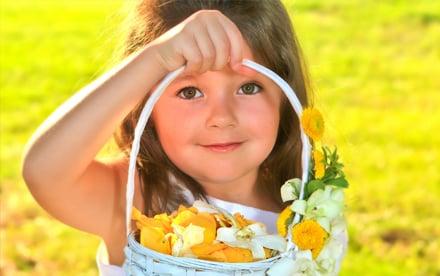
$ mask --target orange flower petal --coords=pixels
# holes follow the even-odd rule
[[[182,205],[179,205],[177,212],[180,213],[184,211],[188,210],[194,213],[195,214],[199,213],[198,212],[198,209],[192,206],[191,207],[187,207],[181,204]]]
[[[227,260],[227,262],[252,262],[253,260],[252,252],[248,249],[241,248],[235,247],[228,247],[224,249],[223,250]]]
[[[165,237],[165,233],[161,227],[143,227],[141,228],[140,237],[140,241],[142,245],[153,250],[166,254],[171,254],[171,250],[170,243],[169,239]]]
[[[216,228],[224,227],[228,227],[232,226],[232,223],[222,214],[217,213],[213,215],[216,220],[216,224],[217,222]]]
[[[132,211],[132,219],[135,220],[139,220],[139,219],[142,215],[142,214],[137,208],[133,206]]]
[[[208,213],[204,212],[201,212],[196,215],[192,216],[182,223],[181,225],[185,227],[192,223],[194,225],[199,226],[205,228],[204,235],[204,243],[210,244],[216,237],[216,222],[214,216]]]
[[[214,252],[208,255],[204,255],[199,258],[212,261],[224,262],[228,261],[227,260],[226,256],[223,250],[217,250],[219,251],[214,251]]]
[[[222,250],[228,247],[226,244],[220,243],[213,244],[213,243],[208,244],[204,243],[196,245],[195,245],[191,247],[192,252],[198,257],[202,257],[208,255],[209,255],[216,251]]]
[[[186,226],[190,223],[186,223],[189,219],[197,215],[192,212],[192,211],[185,209],[186,210],[181,210],[177,215],[172,221],[172,224],[175,224],[183,226]]]
[[[240,227],[244,227],[253,223],[254,223],[254,221],[246,219],[241,213],[238,212],[233,215],[236,220],[240,226]]]
[[[165,229],[165,232],[172,232],[171,222],[172,222],[171,218],[167,216],[166,212],[161,214],[157,215],[154,216],[154,220],[159,221],[164,229]]]

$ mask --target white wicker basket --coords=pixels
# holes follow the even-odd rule
[[[128,242],[124,249],[126,259],[123,265],[124,271],[129,275],[240,275],[265,275],[267,270],[280,258],[286,256],[293,258],[297,249],[291,240],[291,234],[292,226],[301,220],[300,214],[295,214],[293,222],[289,227],[287,237],[287,251],[272,258],[260,261],[247,263],[227,263],[182,257],[176,257],[160,253],[145,247],[138,242],[135,237],[136,233],[130,231],[131,221],[132,205],[134,193],[134,183],[136,159],[139,151],[141,137],[150,115],[155,104],[168,85],[184,71],[184,66],[167,75],[158,86],[148,99],[143,109],[136,127],[130,157],[129,170],[127,183],[126,202],[126,225]],[[244,60],[242,64],[268,77],[276,83],[283,90],[300,120],[303,110],[301,104],[291,87],[280,77],[276,73],[265,67],[259,64],[249,60]],[[303,199],[304,195],[304,187],[308,180],[308,175],[311,147],[309,140],[300,126],[302,146],[302,181],[299,199]]]

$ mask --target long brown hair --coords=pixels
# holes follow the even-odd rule
[[[305,63],[288,13],[280,0],[265,0],[261,1],[243,0],[140,0],[135,3],[132,10],[122,50],[122,58],[126,57],[152,41],[168,30],[176,25],[195,12],[202,9],[214,9],[220,11],[234,22],[242,33],[244,38],[250,47],[256,59],[262,64],[275,72],[293,88],[303,107],[310,105],[308,93],[311,89]],[[192,192],[194,198],[206,198],[203,187],[191,177],[182,171],[171,162],[162,148],[151,120],[149,120],[142,137],[136,167],[139,173],[141,188],[145,205],[144,214],[151,215],[163,212],[170,212],[182,204],[190,205],[178,187],[170,185],[170,174],[181,184]],[[280,194],[280,187],[286,180],[296,177],[301,177],[301,144],[298,119],[292,107],[284,95],[280,108],[280,120],[277,139],[272,151],[260,166],[256,185],[272,196],[273,200],[279,204],[280,211],[283,205]],[[134,136],[134,130],[147,97],[144,98],[125,118],[114,134],[115,142],[128,158]]]

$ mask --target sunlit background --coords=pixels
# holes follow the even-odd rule
[[[351,185],[347,191],[347,215],[350,236],[349,251],[343,263],[341,275],[440,275],[440,157],[440,1],[339,1],[283,0],[291,16],[308,64],[315,90],[316,104],[324,114],[326,122],[325,144],[338,146]],[[123,16],[122,1],[96,0],[2,0],[0,9],[1,47],[1,117],[0,134],[1,144],[0,275],[97,275],[95,259],[99,238],[64,225],[47,214],[33,199],[21,177],[20,162],[24,145],[34,131],[55,108],[110,67],[120,37],[117,30]],[[113,156],[116,147],[110,142],[100,153],[100,157]]]

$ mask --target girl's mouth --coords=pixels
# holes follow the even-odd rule
[[[216,144],[203,146],[203,147],[215,152],[229,152],[234,150],[239,147],[242,143],[243,142],[239,142],[239,143],[220,144]]]

